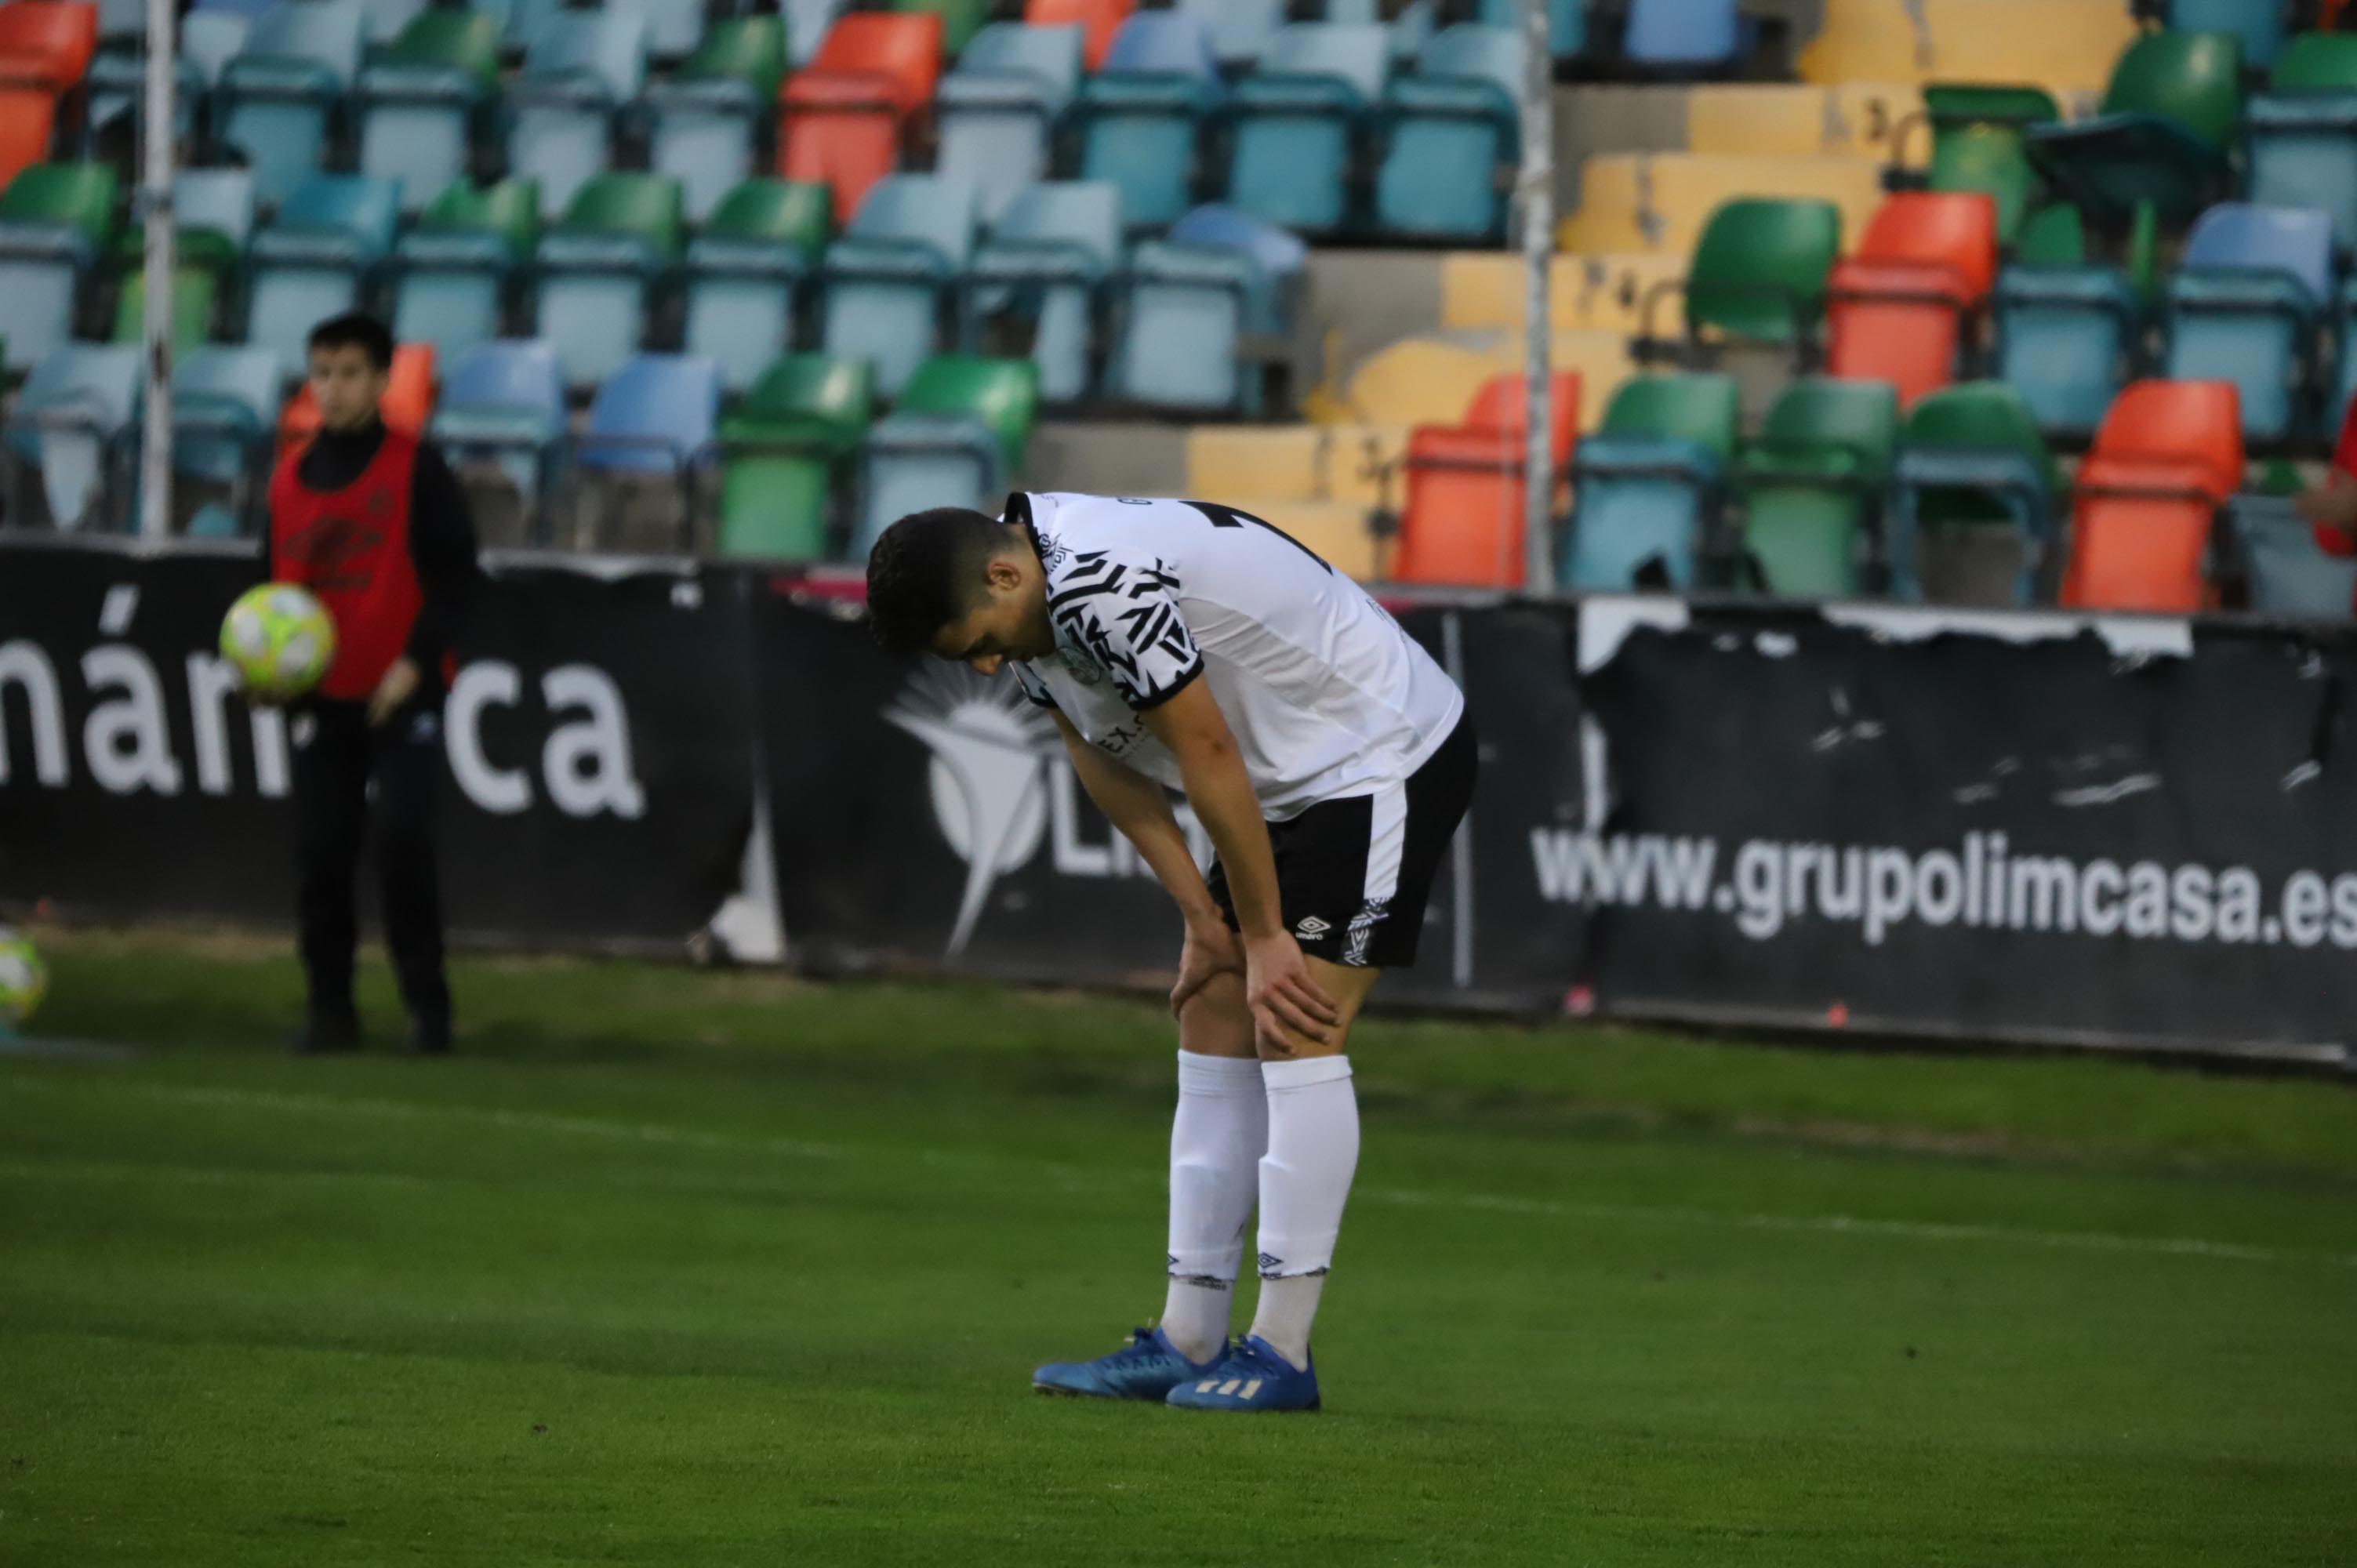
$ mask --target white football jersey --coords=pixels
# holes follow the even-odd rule
[[[1323,800],[1364,795],[1404,781],[1445,741],[1462,712],[1463,696],[1446,672],[1361,586],[1274,526],[1216,503],[1034,492],[1010,497],[1006,521],[1030,522],[1045,570],[1057,656],[1010,667],[1031,702],[1060,710],[1086,739],[1141,773],[1176,789],[1183,786],[1178,762],[1137,716],[1202,677],[1233,734],[1265,819],[1282,822]]]

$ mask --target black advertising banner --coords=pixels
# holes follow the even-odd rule
[[[1594,911],[1577,970],[1605,1010],[2006,1036],[2201,1045],[2283,1052],[2347,1041],[2357,939],[2357,770],[2347,701],[2357,667],[2347,639],[2140,618],[1957,617],[1911,610],[1749,611],[1592,600],[1582,607],[1582,691],[1598,734],[1583,825],[1532,832],[1533,872],[1547,897]]]
[[[454,932],[511,940],[674,948],[707,922],[737,882],[752,817],[752,750],[741,604],[725,583],[715,603],[695,575],[529,566],[496,570],[475,603],[442,725],[450,768],[439,829],[447,916]],[[27,543],[0,551],[0,899],[25,906],[47,899],[63,916],[205,916],[285,924],[292,913],[290,756],[305,732],[301,714],[248,713],[214,650],[221,616],[256,571],[248,554],[141,552],[96,544]]]

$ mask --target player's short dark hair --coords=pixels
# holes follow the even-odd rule
[[[367,312],[354,311],[324,319],[311,328],[307,343],[307,352],[353,346],[362,349],[372,368],[380,372],[391,370],[395,341],[388,326]]]
[[[1011,539],[1006,527],[986,514],[967,508],[942,507],[904,516],[885,531],[868,558],[867,599],[871,628],[878,642],[889,652],[907,653],[928,650],[942,628],[966,616],[984,591],[984,568],[989,560],[1008,547]]]

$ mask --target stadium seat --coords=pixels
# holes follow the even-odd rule
[[[1583,442],[1573,467],[1576,499],[1567,546],[1559,555],[1558,585],[1589,591],[1695,587],[1722,475],[1735,454],[1739,391],[1733,378],[1720,374],[1642,377],[1626,383],[1615,396],[1599,431]]]
[[[124,489],[122,466],[140,401],[145,354],[139,347],[70,344],[53,350],[31,370],[6,416],[5,442],[12,463],[8,516],[11,525],[98,531],[117,526]],[[14,472],[20,465],[37,470],[40,483],[29,495]],[[38,512],[31,503],[38,499],[46,510]]]
[[[1589,41],[1588,0],[1547,0],[1550,55],[1560,65],[1576,59],[1586,53]],[[1520,27],[1523,24],[1523,0],[1480,0],[1474,19],[1492,27]],[[1374,22],[1378,7],[1369,6],[1370,15],[1351,19],[1360,22]],[[1329,21],[1340,21],[1345,18],[1334,14],[1335,7],[1329,4]]]
[[[683,198],[677,182],[656,175],[603,172],[584,184],[562,221],[544,236],[537,248],[535,336],[554,344],[571,386],[593,387],[616,371],[644,342],[649,306],[656,285],[680,258],[683,226]]]
[[[984,27],[990,23],[996,7],[996,0],[893,0],[892,8],[900,12],[938,15],[942,25],[942,48],[944,58],[953,59],[963,55]]]
[[[1869,226],[1855,258],[1837,264],[1828,280],[1826,371],[1834,377],[1890,381],[1904,405],[1953,380],[1960,350],[1990,291],[1996,264],[1996,219],[1994,200],[1981,193],[1901,192],[1890,196]]]
[[[1623,42],[1623,56],[1634,65],[1663,74],[1686,73],[1725,66],[1743,56],[1750,47],[1736,0],[1630,0]]]
[[[2260,206],[2317,209],[2331,215],[2336,246],[2346,251],[2357,246],[2357,36],[2312,34],[2294,38],[2276,65],[2266,90],[2249,102],[2244,125],[2248,162],[2248,199]]]
[[[427,8],[430,0],[361,0],[364,17],[364,35],[367,44],[373,48],[391,44]],[[256,0],[255,9],[264,8]]]
[[[2057,263],[2010,265],[2000,271],[1993,295],[1996,375],[2019,392],[2042,431],[2058,439],[2084,440],[2091,435],[2115,394],[2130,375],[2145,329],[2145,307],[2124,271],[2108,266]]]
[[[2237,39],[2246,66],[2258,71],[2272,69],[2285,47],[2287,34],[2286,0],[2166,0],[2164,21],[2167,29],[2181,34],[2217,33],[2232,35]]]
[[[1092,389],[1092,365],[1104,287],[1122,264],[1122,231],[1118,190],[1103,182],[1049,182],[1026,187],[987,241],[977,249],[962,285],[960,301],[961,340],[965,349],[1024,353],[1039,366],[1039,396],[1052,403],[1067,403],[1084,398]],[[1010,331],[1015,342],[1000,345]]]
[[[2265,614],[2346,622],[2357,599],[2357,557],[2328,554],[2319,547],[2312,526],[2298,515],[2288,498],[2242,495],[2229,508],[2228,516],[2249,586],[2251,608]]]
[[[832,196],[823,185],[756,178],[741,183],[722,200],[703,232],[688,246],[685,268],[685,352],[712,359],[719,367],[725,391],[741,392],[784,350],[793,332],[797,288],[814,272],[826,245]]]
[[[113,168],[99,165],[40,165],[17,172],[0,195],[0,344],[5,344],[5,369],[13,374],[26,371],[71,338],[85,284],[107,252],[113,228],[116,178]]]
[[[1109,391],[1118,398],[1159,410],[1264,413],[1271,403],[1265,364],[1278,356],[1266,346],[1283,337],[1308,257],[1300,239],[1228,208],[1200,208],[1172,227],[1166,240],[1141,242],[1133,253],[1120,330],[1108,370]]]
[[[436,8],[418,15],[397,40],[361,72],[355,98],[361,123],[360,170],[365,175],[399,181],[404,216],[414,214],[439,190],[467,177],[480,106],[499,91],[498,26],[490,17],[465,11]]]
[[[2225,381],[2236,385],[2244,434],[2248,442],[2278,444],[2308,433],[2314,423],[2309,395],[2324,373],[2322,331],[2334,292],[2331,221],[2324,212],[2225,204],[2205,212],[2193,230],[2166,290],[2164,376],[2174,381]]]
[[[537,183],[544,220],[565,211],[588,181],[609,166],[618,116],[640,91],[645,77],[644,23],[639,16],[566,9],[550,16],[533,36],[521,73],[509,89],[508,172]]]
[[[703,357],[646,353],[628,359],[600,383],[575,446],[574,464],[578,485],[569,541],[576,549],[641,553],[694,553],[695,488],[701,470],[713,456],[721,394],[717,364]]]
[[[1682,292],[1688,334],[1694,339],[1809,344],[1823,313],[1827,277],[1837,259],[1841,242],[1841,216],[1833,203],[1809,200],[1741,199],[1718,208],[1704,230],[1683,283],[1657,284],[1646,302],[1646,337],[1654,336],[1651,319],[1656,301]]]
[[[357,0],[285,0],[253,20],[239,52],[224,66],[216,93],[221,145],[235,150],[253,172],[258,199],[265,209],[277,206],[320,166],[330,125],[359,75],[364,44],[365,17]]]
[[[280,407],[280,389],[287,371],[267,349],[207,346],[178,359],[173,372],[173,468],[177,474],[211,486],[236,488],[242,499],[248,485],[264,470]]]
[[[386,390],[380,403],[381,416],[388,428],[411,435],[427,432],[434,414],[437,356],[431,345],[396,341]],[[277,443],[280,452],[310,437],[321,425],[316,400],[307,379],[287,398],[278,418]]]
[[[788,180],[823,182],[832,189],[837,224],[848,223],[871,188],[895,169],[905,130],[933,100],[941,68],[942,19],[938,15],[856,14],[845,16],[832,29],[809,66],[790,77],[782,91],[778,172]]]
[[[1494,377],[1477,393],[1460,425],[1419,427],[1410,434],[1403,465],[1405,491],[1397,550],[1388,575],[1400,582],[1520,589],[1527,580],[1526,533],[1528,388],[1526,377],[1511,374]],[[1549,447],[1558,487],[1567,482],[1576,443],[1580,391],[1577,374],[1557,372],[1551,377]],[[1554,515],[1559,496],[1550,498],[1549,514]]]
[[[1029,360],[958,356],[937,357],[920,367],[889,415],[868,430],[862,450],[861,515],[852,543],[852,557],[864,560],[887,527],[902,515],[936,506],[991,507],[1003,496],[1021,463],[1038,412],[1038,370]]]
[[[616,16],[635,16],[642,23],[644,45],[649,57],[676,62],[696,49],[705,36],[705,6],[702,0],[605,0],[604,9]]]
[[[2198,613],[2212,604],[2205,570],[2218,516],[2242,485],[2244,456],[2236,389],[2230,383],[2147,381],[2133,383],[2116,399],[2075,479],[2069,553],[2060,602],[2067,607],[2162,613]]]
[[[398,191],[394,182],[355,176],[314,176],[298,185],[281,206],[275,220],[252,241],[246,343],[274,352],[280,366],[293,375],[303,365],[308,332],[319,320],[356,307],[392,252],[398,217]]]
[[[247,247],[256,215],[252,173],[241,168],[183,168],[173,176],[173,198],[175,220],[173,338],[176,348],[189,349],[211,337],[219,303],[244,275]],[[145,233],[132,226],[117,231],[117,258],[122,275],[113,333],[115,342],[144,340]]]
[[[80,87],[88,73],[98,36],[98,9],[84,0],[12,0],[0,7],[0,187],[48,156],[59,102]]]
[[[778,360],[764,371],[720,426],[721,482],[716,549],[724,556],[818,560],[829,554],[828,502],[832,470],[857,446],[869,426],[873,402],[873,374],[865,360],[795,354]]]
[[[1133,229],[1163,227],[1178,220],[1190,207],[1197,180],[1199,125],[1223,100],[1208,33],[1195,16],[1169,12],[1140,12],[1123,24],[1099,73],[1085,80],[1074,113],[1080,124],[1082,178],[1114,183],[1121,191],[1125,221]]]
[[[1084,68],[1092,73],[1101,70],[1116,35],[1135,7],[1135,0],[1028,0],[1024,11],[1024,23],[1033,27],[1075,25],[1082,27]]]
[[[181,18],[174,108],[176,135],[203,145],[203,129],[211,124],[210,99],[228,61],[242,49],[252,19],[237,14],[198,10]],[[109,51],[93,56],[86,80],[87,93],[82,140],[84,156],[95,156],[99,138],[120,125],[137,130],[144,112],[145,60],[139,53]]]
[[[504,340],[479,345],[464,353],[448,367],[430,424],[431,434],[445,448],[469,492],[481,543],[493,546],[548,542],[541,502],[552,486],[566,427],[565,389],[563,370],[554,345],[534,340]],[[496,489],[485,482],[486,470],[498,480]]]
[[[1267,47],[1259,70],[1238,82],[1233,91],[1232,148],[1226,198],[1229,204],[1264,221],[1309,234],[1333,234],[1354,223],[1353,162],[1363,124],[1382,95],[1388,68],[1388,36],[1380,26],[1300,24],[1282,28]]]
[[[941,82],[936,104],[940,140],[937,172],[966,179],[976,188],[985,223],[996,224],[1022,188],[1048,176],[1054,131],[1080,86],[1082,37],[1078,26],[1036,27],[1001,23],[984,27]]]
[[[447,187],[423,212],[416,226],[400,238],[395,253],[393,328],[399,341],[427,345],[447,362],[476,346],[498,338],[513,284],[537,251],[540,227],[537,192],[530,180],[515,179],[479,189],[461,181]]]
[[[1175,0],[1175,9],[1200,19],[1209,34],[1215,59],[1223,69],[1238,71],[1254,69],[1287,18],[1288,0]]]
[[[1651,251],[1689,255],[1696,247],[1710,218],[1729,202],[1749,199],[1832,202],[1839,210],[1844,233],[1861,233],[1884,197],[1882,166],[1873,157],[1846,155],[1803,156],[1677,154],[1604,154],[1589,156],[1581,168],[1578,204],[1559,226],[1557,249],[1576,255]]]
[[[687,218],[693,223],[704,223],[726,192],[752,171],[759,125],[775,102],[785,67],[785,25],[775,16],[734,17],[716,23],[676,74],[648,85],[638,104],[646,125],[651,169],[682,182]]]
[[[2026,136],[2030,127],[2059,123],[2061,116],[2051,94],[2040,88],[1942,82],[1924,87],[1922,116],[1932,137],[1930,163],[1922,182],[1929,190],[1950,193],[1981,192],[1995,201],[1999,244],[2013,245],[2030,209],[2041,182],[2027,151]]]
[[[867,358],[875,366],[877,390],[885,397],[896,397],[920,363],[936,350],[940,321],[971,258],[977,229],[977,199],[971,184],[945,176],[898,175],[882,179],[870,190],[843,237],[829,250],[823,266],[822,341],[826,353]]]
[[[1820,598],[1855,597],[1868,587],[1864,570],[1881,526],[1898,446],[1900,413],[1896,391],[1885,382],[1811,377],[1794,381],[1767,413],[1760,437],[1742,453],[1736,481],[1744,504],[1743,547],[1760,587],[1778,596]]]
[[[1940,390],[1921,399],[1909,415],[1896,469],[1893,501],[1886,540],[1891,590],[1899,597],[1979,607],[2019,606],[2037,602],[2039,576],[2054,537],[2057,478],[2052,459],[2029,406],[2013,388],[2003,382],[1971,382]]]
[[[1415,72],[1392,81],[1379,113],[1385,145],[1377,169],[1374,198],[1376,228],[1394,237],[1475,243],[1503,238],[1510,168],[1519,156],[1519,105],[1524,66],[1523,38],[1514,31],[1467,23],[1441,30],[1420,50]]]
[[[2098,115],[2086,121],[2031,127],[2025,134],[2031,159],[2088,215],[2116,220],[2149,201],[2164,226],[2178,228],[2228,194],[2233,172],[2230,161],[2242,113],[2240,47],[2227,35],[2158,33],[2141,38],[2120,58]]]

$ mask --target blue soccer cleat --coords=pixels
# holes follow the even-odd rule
[[[1175,1407],[1231,1412],[1317,1412],[1322,1405],[1313,1357],[1308,1367],[1297,1369],[1263,1339],[1254,1335],[1235,1344],[1225,1359],[1207,1371],[1181,1380],[1168,1395],[1166,1403]]]
[[[1218,1358],[1203,1363],[1190,1362],[1174,1348],[1159,1328],[1132,1330],[1130,1343],[1119,1350],[1088,1362],[1047,1364],[1033,1374],[1033,1388],[1041,1393],[1104,1399],[1159,1402],[1187,1380],[1203,1377],[1220,1362]]]

